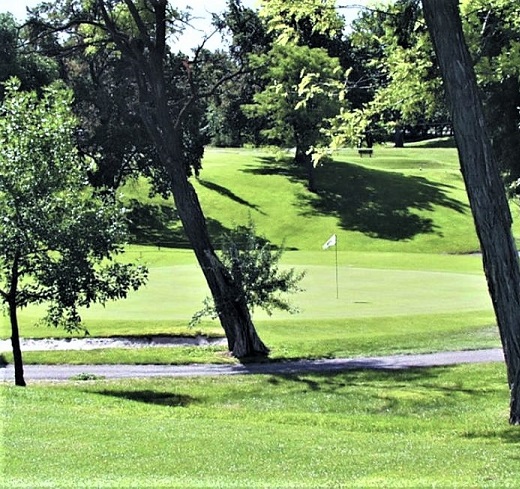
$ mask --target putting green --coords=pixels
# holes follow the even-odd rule
[[[429,271],[376,269],[344,266],[338,268],[338,286],[336,298],[336,275],[334,266],[302,266],[307,272],[301,285],[305,290],[291,298],[291,302],[301,310],[299,315],[277,312],[270,318],[274,320],[291,318],[302,319],[373,317],[490,310],[491,304],[483,275],[475,274]],[[97,305],[83,312],[84,321],[103,321],[124,320],[141,321],[188,320],[194,312],[200,309],[203,298],[209,294],[200,269],[194,264],[151,268],[149,284],[124,300],[107,304],[105,308]],[[42,308],[29,307],[20,314],[21,322],[32,322],[43,313]],[[255,314],[255,319],[268,319],[267,314],[259,310]]]

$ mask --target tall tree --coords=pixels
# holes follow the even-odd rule
[[[430,38],[424,23],[421,10],[413,0],[400,0],[364,13],[353,25],[353,29],[349,36],[356,50],[368,56],[360,62],[372,76],[365,85],[367,94],[371,95],[366,101],[364,109],[373,126],[378,126],[385,132],[394,132],[396,146],[402,146],[404,142],[404,130],[414,138],[426,138],[430,129],[449,125],[449,119],[444,101],[440,78]]]
[[[311,154],[313,147],[323,143],[323,130],[327,124],[327,120],[337,115],[341,108],[343,89],[343,72],[337,58],[331,58],[326,50],[318,48],[312,49],[306,46],[299,46],[292,43],[281,45],[275,45],[267,54],[253,57],[252,65],[256,67],[261,75],[268,83],[265,89],[254,95],[252,104],[246,106],[247,111],[252,117],[259,116],[265,118],[267,126],[263,132],[268,139],[282,147],[296,147],[295,162],[306,167],[309,190],[316,191],[314,165]]]
[[[171,56],[167,42],[170,27],[178,24],[180,13],[171,7],[167,0],[123,0],[119,1],[95,0],[87,4],[79,2],[58,2],[53,8],[68,9],[68,24],[76,33],[78,26],[93,26],[91,39],[94,44],[110,43],[130,67],[137,87],[139,115],[148,134],[156,149],[165,184],[173,196],[181,222],[204,274],[213,297],[221,324],[226,334],[229,348],[237,358],[264,356],[268,355],[268,349],[260,339],[254,327],[244,292],[217,256],[209,235],[204,215],[197,195],[190,181],[187,167],[197,161],[190,161],[186,148],[184,125],[189,122],[190,110],[200,98],[211,93],[212,89],[206,91],[198,86],[197,81],[201,59],[202,49],[196,50],[192,59],[178,60]],[[184,92],[175,94],[175,98],[171,98],[166,66],[170,62],[182,67]],[[231,74],[225,74],[216,85],[230,78]],[[178,86],[178,80],[172,82]]]
[[[483,111],[471,58],[465,42],[459,11],[459,0],[422,0],[427,25],[433,40],[441,71],[452,118],[462,171],[483,255],[483,264],[497,320],[505,356],[511,400],[510,409],[510,424],[520,424],[520,269],[517,252],[511,230],[512,221],[502,181],[495,161],[486,127]]]
[[[11,324],[16,386],[25,386],[17,311],[27,305],[43,303],[49,305],[47,323],[72,330],[79,327],[81,319],[77,307],[124,297],[130,289],[137,289],[146,279],[146,269],[116,262],[112,258],[122,251],[122,241],[126,238],[122,211],[112,202],[101,198],[86,184],[86,174],[90,163],[79,156],[74,145],[75,120],[70,109],[71,97],[69,93],[55,87],[45,89],[41,101],[34,92],[18,92],[19,82],[11,81],[7,84],[6,98],[0,109],[0,216],[0,301],[7,306]]]
[[[520,3],[507,0],[465,0],[460,3],[464,30],[470,52],[474,61],[477,80],[482,95],[485,113],[489,125],[493,148],[502,170],[506,173],[506,181],[516,183],[516,191],[520,190],[520,112],[518,108],[520,104]]]
[[[247,142],[259,145],[263,142],[260,132],[262,123],[261,119],[252,119],[247,117],[241,106],[251,103],[255,92],[265,88],[266,83],[251,69],[246,69],[242,75],[222,85],[222,89],[217,92],[210,102],[208,110],[208,132],[214,145],[239,146]],[[228,62],[237,66],[248,66],[248,57],[252,54],[260,54],[268,52],[272,46],[273,36],[267,32],[267,27],[256,11],[241,4],[240,0],[228,0],[228,10],[216,21],[218,26],[222,31],[230,34],[231,41],[229,47]]]

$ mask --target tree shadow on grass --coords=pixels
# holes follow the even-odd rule
[[[452,187],[437,182],[433,182],[423,177],[404,175],[400,173],[368,168],[351,163],[328,162],[323,166],[316,169],[317,193],[300,192],[298,205],[303,216],[337,216],[340,227],[346,230],[357,231],[371,237],[395,241],[408,240],[420,234],[433,234],[442,235],[432,219],[419,215],[419,211],[433,211],[435,206],[441,206],[459,213],[467,212],[468,206],[448,196],[448,192]],[[306,178],[304,169],[287,161],[277,161],[273,158],[263,157],[260,166],[243,170],[259,175],[286,175],[292,182],[305,184]]]
[[[151,390],[122,391],[112,390],[101,390],[99,391],[93,391],[97,394],[139,402],[149,404],[174,407],[184,407],[195,402],[195,398],[190,396],[171,393],[159,392]]]
[[[512,426],[504,429],[490,430],[474,431],[466,433],[464,437],[470,439],[497,440],[500,440],[506,443],[516,444],[520,445],[520,432],[516,426]]]
[[[243,205],[264,215],[265,215],[265,212],[261,211],[259,207],[243,199],[225,187],[212,182],[201,179],[197,181],[203,186],[224,196],[241,205]]]
[[[443,385],[435,380],[454,367],[437,367],[425,368],[385,369],[361,369],[324,373],[271,375],[266,381],[271,385],[286,389],[288,384],[293,384],[301,387],[302,394],[313,392],[319,392],[323,394],[344,397],[346,406],[352,396],[366,398],[364,404],[370,407],[365,411],[371,414],[379,414],[391,412],[395,415],[412,415],[419,412],[423,414],[432,410],[456,408],[459,403],[474,402],[468,398],[475,399],[486,394],[482,390],[468,388],[462,385]],[[363,394],[353,394],[353,388],[361,389]]]
[[[176,210],[174,207],[162,204],[160,205],[156,204],[142,203],[135,199],[132,199],[129,204],[129,211],[127,215],[131,244],[150,245],[166,248],[180,248],[191,249],[191,246],[182,227]],[[206,219],[208,228],[210,235],[217,238],[230,231],[219,222],[212,219]]]

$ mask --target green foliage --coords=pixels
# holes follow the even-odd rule
[[[365,125],[378,136],[379,133],[386,134],[404,126],[423,133],[427,130],[428,126],[447,122],[447,114],[443,97],[441,80],[436,67],[432,44],[421,16],[421,11],[416,2],[407,0],[379,6],[375,11],[365,12],[353,25],[353,31],[350,35],[354,48],[365,56],[361,63],[365,71],[375,77],[366,85],[371,97],[364,105]]]
[[[414,0],[403,0],[379,8],[377,12],[365,13],[354,24],[354,30],[351,36],[354,47],[372,55],[367,57],[364,64],[368,72],[375,67],[380,79],[376,82],[377,91],[364,108],[365,124],[377,131],[379,126],[387,131],[404,125],[421,135],[429,126],[446,125],[449,121],[443,97],[443,90],[435,56],[429,34],[426,29],[419,4]],[[460,5],[466,41],[474,60],[477,77],[493,142],[493,149],[505,173],[514,181],[520,177],[520,114],[517,108],[520,104],[520,26],[517,3],[506,0],[464,0]],[[336,124],[338,135],[342,135],[342,127],[340,119]],[[348,139],[337,138],[338,144]]]
[[[112,199],[102,199],[89,188],[86,177],[90,164],[79,156],[74,144],[76,121],[71,111],[71,93],[56,86],[46,87],[41,101],[34,92],[19,92],[19,82],[11,79],[6,86],[6,98],[1,108],[0,129],[0,144],[3,150],[0,157],[0,294],[3,302],[11,307],[22,308],[32,303],[48,305],[47,323],[71,329],[78,328],[81,320],[78,307],[125,297],[130,289],[136,290],[145,281],[147,273],[145,268],[113,261],[113,257],[123,251],[122,244],[126,237],[126,229],[123,219],[123,209],[118,208]]]
[[[518,183],[520,176],[520,85],[520,17],[517,3],[503,0],[467,0],[461,3],[462,16],[464,20],[465,36],[475,63],[475,70],[481,93],[492,138],[493,150],[506,176],[508,183],[513,182],[515,187],[514,194],[518,197]]]
[[[262,238],[257,236],[254,223],[250,220],[246,226],[238,226],[223,236],[223,240],[221,248],[221,259],[224,265],[230,273],[238,287],[242,290],[249,309],[261,308],[270,316],[275,309],[292,313],[299,312],[287,300],[284,295],[301,291],[298,285],[304,276],[305,272],[296,272],[294,268],[284,270],[279,268],[279,262],[284,252],[284,248],[273,249],[269,242]],[[203,309],[194,315],[191,324],[195,325],[205,316],[217,317],[217,313],[214,303],[206,297]]]
[[[308,0],[304,2],[296,0],[261,0],[260,16],[266,19],[269,30],[277,35],[277,44],[283,44],[290,42],[294,42],[298,43],[305,40],[305,24],[309,24],[311,32],[322,34],[332,38],[341,33],[344,27],[343,19],[338,14],[336,8],[336,0]]]
[[[38,89],[50,83],[58,78],[58,64],[49,58],[42,55],[37,51],[31,50],[24,46],[24,37],[27,33],[16,25],[15,21],[11,14],[7,13],[0,13],[0,46],[2,46],[0,53],[0,82],[5,82],[12,77],[17,77],[20,81],[23,90]],[[0,85],[0,101],[3,97],[4,89],[3,85]]]
[[[338,59],[330,57],[324,49],[290,44],[282,45],[276,44],[267,55],[254,56],[251,61],[253,66],[261,71],[261,77],[269,83],[264,90],[255,94],[253,104],[245,106],[246,113],[253,117],[267,117],[267,127],[264,132],[268,139],[284,148],[295,146],[298,153],[305,153],[323,141],[323,130],[327,124],[327,120],[339,112],[343,93],[343,75]]]

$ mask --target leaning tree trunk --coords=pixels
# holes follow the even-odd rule
[[[510,390],[510,424],[520,424],[520,270],[517,253],[511,230],[512,220],[502,180],[492,154],[490,139],[486,131],[482,107],[471,59],[464,39],[457,0],[422,0],[426,22],[433,41],[441,71],[452,118],[461,167],[483,255],[483,264],[503,346]]]
[[[206,279],[215,303],[220,322],[225,332],[229,349],[235,357],[240,358],[265,357],[269,351],[259,337],[253,324],[243,291],[235,282],[229,272],[218,258],[210,241],[205,220],[195,190],[187,178],[182,178],[178,173],[173,181],[172,188],[177,209],[187,235]]]
[[[181,129],[172,124],[165,97],[157,96],[159,101],[156,106],[154,121],[148,121],[147,127],[161,149],[160,153],[162,162],[170,176],[172,193],[181,222],[205,277],[212,295],[221,324],[225,332],[229,349],[235,357],[242,359],[268,356],[269,351],[256,332],[243,291],[238,285],[216,254],[209,235],[205,218],[197,195],[187,176],[182,149],[182,141]],[[167,128],[158,133],[156,127]]]
[[[138,43],[128,39],[118,28],[106,10],[105,2],[99,2],[107,29],[125,57],[132,64],[139,89],[139,100],[141,116],[146,129],[157,150],[162,164],[169,176],[173,197],[184,229],[204,274],[211,292],[221,324],[226,334],[229,350],[238,358],[266,357],[269,351],[259,337],[254,327],[244,293],[217,256],[211,243],[205,219],[196,192],[188,179],[182,142],[182,118],[196,98],[196,93],[189,64],[186,64],[188,86],[192,88],[191,98],[176,115],[170,111],[164,72],[164,63],[166,52],[166,0],[157,0],[149,3],[154,7],[155,21],[153,36],[149,31],[134,3],[130,1],[125,2],[135,22],[142,42]]]

